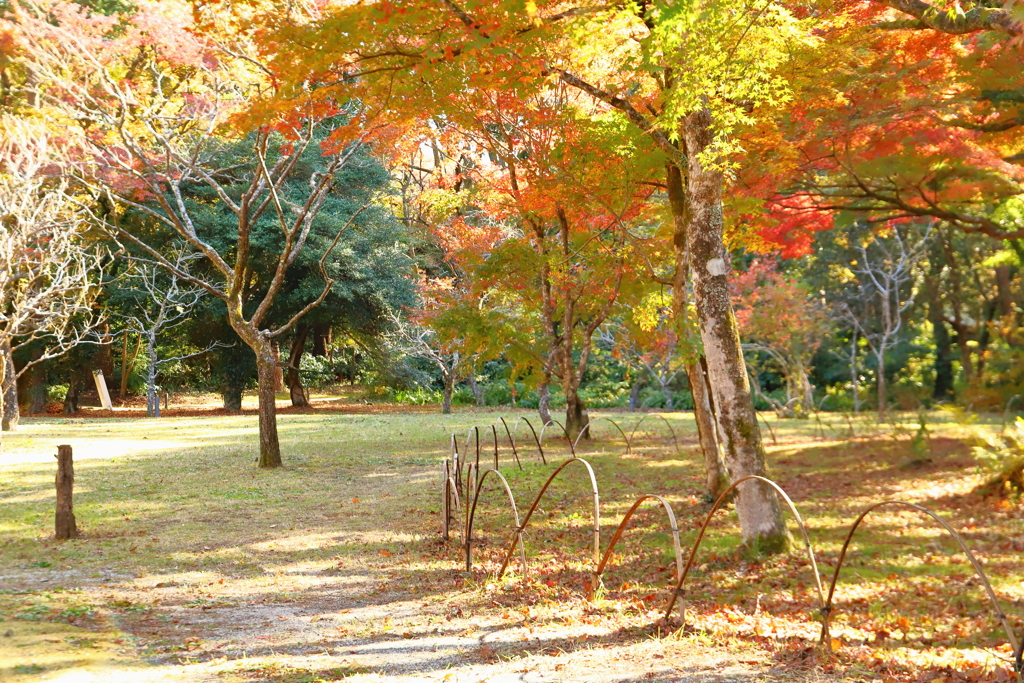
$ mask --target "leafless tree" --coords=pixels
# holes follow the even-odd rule
[[[926,253],[931,233],[930,226],[919,239],[914,239],[912,230],[897,227],[891,228],[891,235],[877,236],[869,242],[859,246],[861,257],[852,270],[860,276],[866,302],[872,305],[863,310],[878,313],[871,316],[877,325],[864,313],[857,313],[846,303],[841,304],[839,312],[841,318],[853,328],[855,335],[864,338],[877,364],[878,420],[884,420],[887,406],[886,396],[885,357],[894,344],[902,326],[904,315],[913,304],[917,293],[915,284],[919,276],[920,264]]]
[[[457,345],[449,345],[440,340],[436,332],[424,326],[417,325],[393,313],[392,320],[394,327],[391,337],[391,343],[402,353],[408,356],[423,359],[432,363],[442,375],[443,387],[442,414],[451,414],[451,404],[455,385],[466,372],[471,372],[477,359],[477,355],[464,355],[458,350]]]
[[[18,378],[33,365],[58,356],[86,339],[100,319],[92,308],[103,269],[102,254],[89,243],[85,233],[91,227],[90,216],[69,198],[67,181],[53,180],[54,161],[45,129],[27,120],[0,116],[0,357],[0,383],[5,389],[0,395],[0,412],[5,413],[7,426],[13,429],[17,423],[16,403],[8,410],[2,405],[17,393],[13,389]],[[12,352],[33,341],[42,344],[31,361],[16,371],[11,360]]]
[[[160,403],[156,382],[160,366],[169,363],[188,359],[229,344],[215,342],[203,349],[189,353],[161,358],[158,347],[158,337],[189,319],[194,308],[204,294],[204,290],[184,283],[175,272],[168,272],[161,267],[142,263],[141,267],[127,275],[136,305],[137,314],[125,316],[126,328],[140,335],[145,341],[147,361],[147,416],[160,417]],[[197,259],[200,255],[188,253],[182,246],[174,261],[175,270],[188,273],[188,263]]]
[[[77,183],[113,208],[102,217],[108,232],[170,273],[226,302],[230,326],[255,353],[258,372],[260,467],[276,467],[282,464],[276,421],[276,341],[326,298],[334,283],[323,264],[357,215],[339,230],[319,261],[325,283],[322,292],[282,325],[273,325],[267,320],[290,267],[306,245],[310,231],[341,170],[353,160],[364,137],[353,134],[346,144],[333,146],[321,171],[312,171],[300,160],[331,131],[316,112],[277,117],[248,133],[230,134],[229,120],[244,110],[248,102],[269,92],[272,81],[264,67],[240,45],[228,50],[184,30],[170,48],[155,40],[126,53],[122,44],[106,38],[106,34],[86,35],[80,27],[71,31],[42,12],[22,9],[17,15],[24,67],[32,73],[36,99],[83,126],[75,138],[84,161],[72,170]],[[159,247],[123,224],[119,214],[128,207],[176,235],[203,257],[212,275],[206,277],[182,270]],[[272,273],[259,300],[254,300],[254,228],[265,215],[275,219],[284,243],[273,259]],[[211,191],[236,218],[230,248],[220,247],[205,230],[197,213],[204,210],[187,199],[196,186]],[[301,173],[307,183],[302,198],[286,195],[283,185]],[[358,119],[359,112],[352,107],[344,117]]]

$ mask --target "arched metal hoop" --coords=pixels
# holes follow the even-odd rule
[[[850,528],[841,550],[829,589],[827,600],[822,609],[824,617],[821,638],[824,643],[829,636],[829,627],[834,593],[837,581],[847,553],[848,548],[854,534],[863,520],[872,512],[882,507],[895,506],[911,509],[929,516],[951,535],[968,559],[980,579],[994,611],[1006,633],[1008,641],[1015,654],[1015,667],[1019,680],[1024,680],[1024,672],[1021,665],[1022,653],[1022,645],[1018,643],[1016,635],[999,605],[997,598],[983,569],[959,533],[954,530],[945,520],[929,508],[905,501],[887,500],[869,506],[863,510]]]
[[[755,475],[751,475],[740,479],[734,482],[720,495],[707,515],[691,550],[687,563],[672,592],[669,603],[665,611],[666,618],[671,614],[677,598],[683,596],[682,587],[695,560],[697,551],[704,537],[708,526],[714,514],[723,504],[733,490],[743,483],[756,480],[772,486],[782,497],[789,507],[800,529],[808,556],[813,572],[820,608],[824,612],[826,603],[824,598],[820,575],[814,553],[807,532],[806,527],[797,509],[788,495],[779,485],[767,478]]]
[[[452,477],[449,462],[445,460],[442,470],[442,537],[446,542],[450,536],[451,521],[459,519],[455,512],[461,508],[461,501],[459,495],[459,486],[457,481]]]
[[[602,420],[611,423],[622,436],[625,441],[627,449],[627,454],[631,454],[631,446],[630,439],[621,428],[618,423],[610,418],[602,416],[595,416],[589,420],[588,424],[581,430],[572,446],[572,451],[574,454],[580,440],[586,434],[590,432],[591,426],[595,421]]]
[[[630,445],[637,430],[643,422],[650,418],[656,418],[662,420],[668,428],[672,438],[674,447],[677,453],[680,451],[679,446],[674,429],[669,421],[661,415],[656,413],[650,413],[644,415],[634,426],[627,440]]]
[[[631,518],[643,503],[649,500],[657,500],[663,507],[668,517],[673,539],[675,561],[676,565],[675,576],[676,581],[682,576],[683,564],[678,526],[675,514],[669,503],[663,497],[653,494],[645,494],[637,499],[626,513],[615,532],[606,551],[597,567],[596,573],[599,579],[603,579],[603,575],[609,560],[616,545],[623,535]]]
[[[562,431],[568,443],[569,443],[572,455],[575,457],[575,446],[566,429],[561,423],[555,420],[549,420],[542,428],[539,439],[539,444],[543,444],[544,435],[547,428],[548,427],[553,424],[558,426]]]
[[[513,533],[518,539],[523,577],[527,572],[527,565],[524,546],[522,540],[522,534],[523,530],[521,525],[517,507],[509,484],[503,475],[495,469],[483,471],[474,493],[472,505],[469,513],[464,542],[465,564],[467,572],[472,568],[472,535],[476,511],[483,485],[488,476],[492,474],[498,478],[507,496],[514,520]]]
[[[504,417],[499,417],[500,420],[508,437],[517,466],[521,470],[523,469],[518,454],[517,445],[507,424]]]
[[[596,570],[600,562],[600,502],[597,482],[592,466],[584,459],[574,457],[565,461],[555,469],[541,488],[527,512],[516,534],[514,534],[502,565],[497,576],[501,579],[521,539],[521,532],[525,530],[529,523],[542,498],[555,478],[569,465],[576,462],[580,463],[586,468],[591,482],[593,503],[593,557],[592,590],[596,590],[599,584],[599,578]]]
[[[532,434],[543,464],[547,464],[541,441],[531,422],[526,417],[519,417],[514,424],[512,434],[513,442],[517,434],[520,422],[525,422]]]

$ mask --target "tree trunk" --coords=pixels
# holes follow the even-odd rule
[[[49,401],[48,388],[46,382],[46,370],[38,363],[29,368],[29,398],[30,402],[28,412],[30,414],[44,414],[47,409]],[[43,351],[39,348],[35,353],[35,359],[41,358]]]
[[[483,390],[479,385],[475,378],[473,372],[470,372],[467,378],[468,383],[474,396],[475,405],[478,407],[486,407],[486,402]]]
[[[313,342],[311,351],[311,355],[318,357],[325,357],[328,353],[330,328],[327,326],[319,326],[313,327]]]
[[[226,411],[233,412],[240,412],[242,408],[243,391],[241,387],[232,386],[225,389],[222,393],[223,406]]]
[[[20,410],[18,399],[16,372],[13,360],[13,355],[8,340],[0,349],[0,353],[4,358],[5,371],[2,383],[3,400],[2,411],[2,431],[16,431],[20,418]]]
[[[568,437],[574,441],[578,439],[581,432],[583,432],[583,438],[588,439],[592,438],[588,428],[589,422],[589,418],[582,400],[578,394],[578,387],[564,387],[566,398],[566,406],[565,427]]]
[[[1010,267],[1006,265],[996,266],[995,270],[997,289],[997,297],[1001,316],[1013,316],[1015,313],[1015,308],[1011,288],[1012,275]]]
[[[766,458],[754,409],[737,326],[728,288],[726,254],[723,240],[722,171],[703,166],[699,156],[710,148],[714,138],[710,111],[705,108],[687,116],[681,125],[688,155],[688,209],[687,242],[695,293],[695,300],[726,463],[732,476],[737,480],[750,475],[767,476]],[[744,543],[749,548],[765,552],[781,552],[789,546],[789,538],[784,525],[778,499],[773,490],[764,482],[750,481],[740,486],[737,507]]]
[[[938,283],[931,279],[928,283],[928,317],[933,329],[933,338],[936,346],[934,364],[935,378],[932,395],[933,399],[937,401],[946,401],[953,397],[953,387],[954,377],[952,360],[950,335],[945,322],[942,305],[938,290]]]
[[[276,387],[278,371],[275,350],[270,342],[261,339],[253,348],[256,355],[258,383],[259,439],[260,445],[259,468],[275,468],[282,465],[282,461],[276,421]]]
[[[673,393],[670,381],[666,381],[663,379],[659,379],[659,380],[665,401],[665,411],[672,411],[674,408],[674,402]]]
[[[55,480],[56,489],[55,538],[59,540],[73,539],[79,537],[75,518],[73,511],[73,490],[74,476],[72,450],[70,445],[59,445],[56,457],[58,462]]]
[[[135,360],[140,352],[142,341],[142,335],[139,335],[134,351],[130,356],[126,355],[128,342],[127,337],[127,331],[125,331],[125,335],[124,350],[125,354],[122,359],[122,367],[119,396],[122,401],[127,397],[128,384],[134,365]]]
[[[693,398],[695,419],[697,425],[699,441],[705,462],[707,491],[710,498],[717,499],[729,484],[729,478],[717,439],[717,428],[710,400],[707,379],[700,362],[696,362],[687,365],[685,369]]]
[[[877,404],[878,422],[884,422],[885,418],[887,404],[886,397],[886,385],[885,368],[884,364],[886,347],[881,345],[875,355],[878,364],[877,377]]]
[[[549,378],[546,376],[544,381],[538,387],[538,412],[542,425],[545,425],[552,421],[550,410],[550,397]]]
[[[695,420],[698,426],[700,444],[705,464],[709,493],[717,498],[730,482],[720,446],[719,430],[705,360],[702,356],[696,363],[691,363],[686,369],[694,401]],[[689,227],[687,201],[680,170],[672,165],[668,165],[666,177],[668,194],[673,220],[673,247],[675,254],[675,271],[673,281],[673,314],[678,334],[682,339],[688,332],[686,325],[686,312],[688,300],[687,290],[689,278],[688,240],[687,235]],[[700,378],[700,384],[693,381],[694,376]]]
[[[309,332],[309,325],[298,325],[296,329],[289,356],[289,363],[286,375],[286,380],[289,390],[292,405],[296,407],[310,407],[309,402],[301,382],[300,369],[301,359],[305,349],[306,340]]]
[[[284,385],[284,377],[280,361],[280,349],[279,345],[276,341],[272,344],[274,359],[274,385],[275,393],[281,391]]]
[[[158,361],[155,338],[155,332],[151,332],[147,337],[146,354],[147,352],[147,417],[160,417],[160,403],[156,388],[157,365]]]
[[[639,375],[633,384],[630,391],[629,406],[629,410],[631,413],[637,411],[638,407],[639,394],[645,382],[645,378],[641,375]]]
[[[442,402],[442,414],[451,414],[452,410],[452,398],[454,390],[455,380],[455,372],[444,373],[443,401]]]
[[[79,396],[79,385],[77,373],[72,371],[68,389],[63,406],[63,414],[72,414],[77,412],[79,408],[78,402]]]

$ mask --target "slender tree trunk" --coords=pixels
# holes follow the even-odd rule
[[[306,325],[298,325],[296,329],[290,351],[289,360],[286,376],[286,380],[289,390],[292,405],[296,407],[309,407],[310,405],[301,382],[300,369],[301,360],[305,349],[306,341],[310,328]]]
[[[258,463],[260,468],[275,468],[281,466],[282,461],[276,419],[276,392],[278,369],[273,344],[261,338],[254,348],[257,364],[260,456]]]
[[[714,139],[710,110],[702,109],[686,117],[681,125],[688,155],[687,197],[689,201],[689,224],[687,228],[687,240],[697,310],[726,462],[733,477],[737,479],[752,475],[767,476],[766,458],[754,409],[737,326],[729,293],[723,236],[722,192],[723,180],[722,171],[704,167],[700,159],[701,153],[709,149]],[[764,482],[750,481],[740,486],[737,506],[744,542],[747,546],[766,552],[780,552],[789,546],[789,538],[785,528],[778,499],[773,490]]]
[[[119,393],[119,398],[122,402],[125,399],[127,391],[128,351],[128,331],[127,329],[122,332],[123,340],[121,358],[121,367]]]
[[[717,428],[710,402],[710,395],[707,383],[707,378],[699,361],[687,365],[685,369],[693,398],[695,419],[698,430],[698,436],[705,463],[707,492],[710,498],[715,499],[729,486],[729,478],[717,439]]]
[[[123,400],[127,397],[128,384],[134,365],[135,360],[140,352],[142,341],[142,335],[139,335],[134,351],[131,356],[123,355],[122,362],[122,367],[119,398]],[[125,337],[124,350],[126,353],[128,344],[127,335],[127,331],[125,331]]]
[[[442,404],[442,414],[451,414],[452,410],[452,399],[456,377],[455,372],[453,371],[444,373],[443,401]]]
[[[859,372],[857,362],[858,352],[857,345],[858,335],[856,329],[852,333],[850,360],[850,367],[854,413],[859,414]]]
[[[674,410],[674,406],[673,393],[670,380],[662,377],[659,381],[665,401],[665,411],[669,412]]]
[[[280,348],[278,342],[274,341],[272,345],[274,357],[274,362],[275,392],[278,392],[282,390],[284,385],[284,376],[281,368],[280,355]]]
[[[546,425],[552,420],[550,412],[550,397],[549,378],[546,374],[544,381],[538,387],[538,412],[542,425]]]
[[[936,347],[934,365],[935,378],[932,395],[933,399],[937,401],[944,401],[952,398],[954,377],[952,362],[951,341],[944,317],[942,304],[938,290],[938,283],[934,278],[927,283],[929,291],[928,317],[933,329],[933,337]]]
[[[478,407],[486,407],[486,402],[483,390],[479,385],[475,378],[474,374],[470,372],[467,378],[468,383],[474,396],[475,405]]]
[[[13,355],[9,341],[3,344],[0,353],[4,358],[5,371],[2,385],[3,399],[2,431],[16,431],[20,418],[20,410],[18,399],[16,372],[13,360]]]
[[[887,404],[886,397],[887,388],[886,387],[885,366],[884,366],[886,346],[881,344],[875,354],[878,366],[877,375],[877,411],[879,423],[884,422],[885,418]]]
[[[29,414],[42,414],[46,412],[49,401],[48,389],[46,381],[46,370],[38,362],[29,369]],[[43,352],[38,348],[35,353],[35,359],[41,358]]]
[[[156,349],[155,331],[147,334],[146,352],[147,356],[147,417],[160,417],[160,403],[156,388],[157,367],[158,359]]]
[[[1012,275],[1010,267],[1005,265],[995,267],[995,272],[997,288],[997,296],[1001,316],[1013,316],[1015,313],[1015,308],[1011,288]]]

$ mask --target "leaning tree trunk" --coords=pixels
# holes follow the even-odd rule
[[[710,149],[714,139],[710,109],[704,108],[687,116],[682,122],[682,134],[688,154],[687,194],[689,215],[687,239],[697,312],[726,463],[732,476],[737,480],[752,475],[767,476],[766,458],[754,408],[728,285],[726,255],[723,238],[722,171],[704,166],[699,156]],[[767,552],[778,552],[787,548],[789,541],[777,496],[767,484],[756,480],[740,485],[737,507],[744,543],[747,547]]]
[[[545,377],[544,381],[538,386],[538,413],[543,426],[552,421],[550,410],[550,397],[549,378]]]
[[[477,407],[486,407],[486,401],[484,392],[475,378],[474,374],[471,371],[466,379],[474,396],[474,402]]]
[[[285,379],[288,386],[292,405],[296,407],[309,407],[310,403],[301,382],[300,369],[301,359],[305,349],[306,341],[309,331],[309,326],[301,325],[296,328],[295,336],[290,349],[289,362]]]
[[[712,499],[717,499],[729,484],[729,478],[717,439],[717,429],[711,405],[706,376],[699,361],[686,365],[686,372],[693,398],[695,419],[698,431],[698,436],[705,463],[707,492]]]
[[[10,347],[10,342],[4,343],[0,352],[4,357],[5,370],[2,383],[3,402],[2,409],[2,431],[16,431],[20,419],[20,411],[18,399],[16,372],[13,360],[13,354]]]
[[[705,359],[701,358],[685,367],[694,403],[694,415],[706,471],[706,478],[709,495],[716,498],[728,487],[730,481],[719,443],[719,429],[709,385]],[[676,261],[673,282],[673,316],[680,338],[687,334],[685,318],[688,301],[689,262],[687,233],[689,226],[687,202],[680,169],[669,164],[666,175],[667,191],[673,219],[673,246]]]

